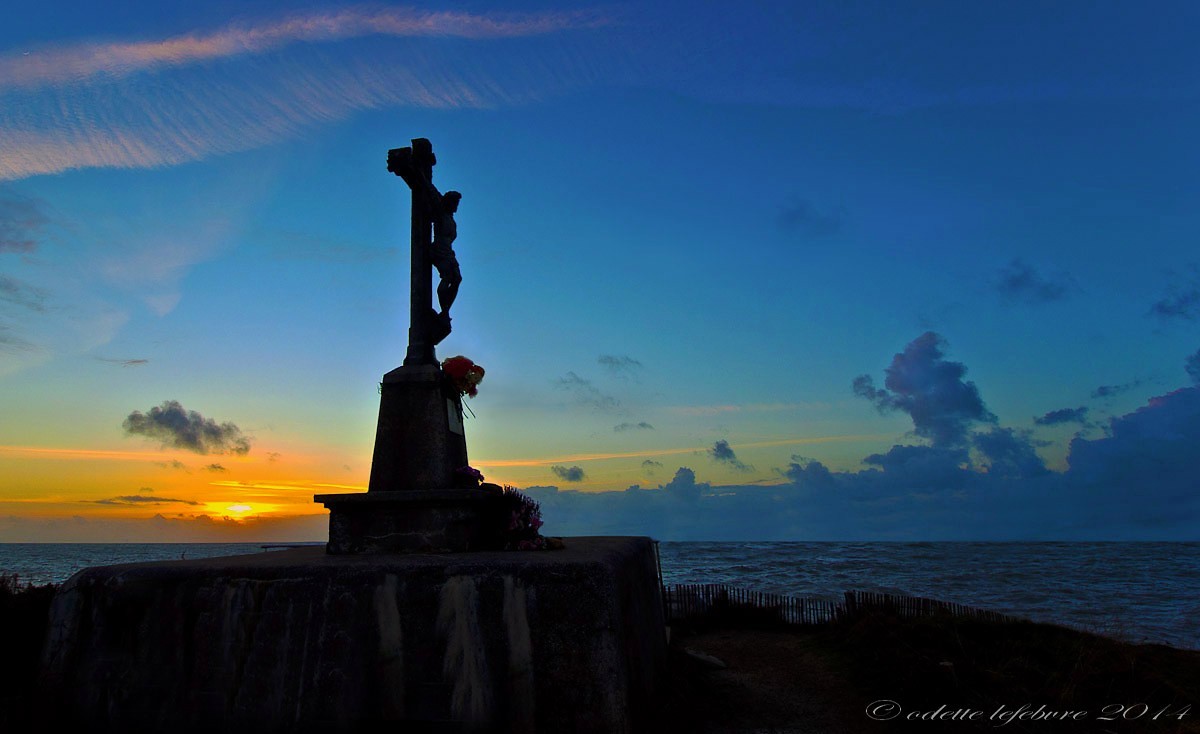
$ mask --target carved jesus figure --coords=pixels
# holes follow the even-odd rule
[[[454,218],[462,195],[456,191],[451,191],[439,196],[431,183],[431,216],[434,234],[430,252],[430,261],[437,270],[440,280],[436,290],[440,311],[439,317],[448,319],[449,310],[455,299],[462,280],[461,270],[452,247],[457,235],[457,226]]]

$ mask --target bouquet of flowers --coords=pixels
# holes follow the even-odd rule
[[[543,524],[539,503],[512,487],[505,486],[501,500],[502,511],[499,519],[507,524],[503,535],[505,550],[542,550],[548,548],[547,538],[540,535],[539,530]]]
[[[483,368],[464,356],[460,355],[448,358],[442,362],[442,369],[453,387],[462,396],[473,397],[477,395],[477,387],[483,378],[485,373]]]

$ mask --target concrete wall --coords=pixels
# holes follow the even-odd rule
[[[97,731],[385,731],[632,732],[653,708],[665,674],[666,654],[661,601],[652,542],[644,538],[569,538],[564,551],[435,555],[329,556],[315,547],[229,558],[103,567],[83,570],[64,585],[54,600],[42,674],[43,704],[55,720]]]

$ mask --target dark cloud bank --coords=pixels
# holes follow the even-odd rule
[[[693,469],[680,466],[671,481],[651,489],[635,485],[623,491],[590,493],[535,486],[526,490],[542,504],[547,531],[556,534],[640,534],[668,540],[746,540],[949,539],[1200,540],[1200,473],[1196,470],[1200,433],[1200,351],[1185,364],[1196,384],[1154,398],[1132,413],[1109,419],[1100,438],[1075,437],[1070,444],[1066,471],[1050,471],[1035,450],[1042,444],[1031,431],[1001,426],[987,407],[976,384],[966,380],[967,367],[945,358],[946,344],[938,334],[925,333],[895,355],[880,389],[868,374],[853,380],[852,390],[882,411],[903,411],[913,420],[913,434],[924,441],[864,457],[861,472],[837,472],[814,460],[797,457],[777,471],[785,483],[771,486],[715,486],[697,481]],[[1048,412],[1034,423],[1053,424],[1085,420],[1083,407]],[[734,456],[726,442],[718,442],[708,454],[715,460]]]

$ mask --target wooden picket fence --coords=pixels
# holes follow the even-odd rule
[[[663,589],[666,614],[669,623],[711,620],[734,616],[747,620],[784,625],[821,625],[853,617],[868,611],[878,611],[902,617],[921,617],[945,615],[1000,622],[1017,621],[1017,617],[955,603],[918,597],[874,592],[846,591],[841,602],[821,599],[786,596],[755,591],[724,584],[676,584]]]
[[[843,609],[845,614],[851,616],[862,610],[872,610],[883,611],[903,617],[917,617],[945,615],[997,622],[1019,621],[1018,617],[956,603],[919,597],[860,591],[847,591],[844,595]]]

